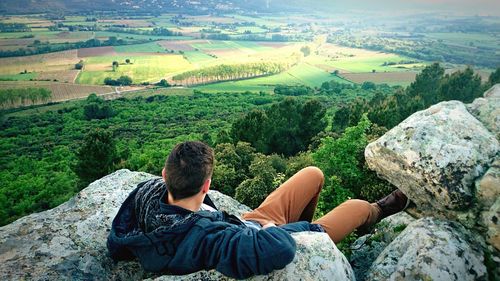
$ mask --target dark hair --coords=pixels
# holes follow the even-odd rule
[[[166,185],[169,191],[175,200],[186,198],[194,195],[199,192],[201,187],[206,180],[211,177],[213,171],[214,153],[212,149],[207,145],[201,142],[191,141],[187,141],[176,145],[169,155],[165,163],[166,177]]]

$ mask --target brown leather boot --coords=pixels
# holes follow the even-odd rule
[[[389,216],[397,213],[407,208],[410,203],[410,201],[404,193],[401,190],[397,189],[387,196],[377,201],[376,203],[380,208],[381,212],[379,217],[377,221],[379,221]]]

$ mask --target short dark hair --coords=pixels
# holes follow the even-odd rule
[[[166,185],[168,190],[175,200],[191,197],[192,196],[199,192],[201,187],[206,180],[212,176],[214,161],[214,152],[209,146],[201,142],[195,141],[188,141],[176,145],[169,155],[165,163],[166,177]]]

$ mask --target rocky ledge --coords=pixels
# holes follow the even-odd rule
[[[184,276],[161,276],[145,273],[137,262],[124,262],[114,263],[107,254],[106,240],[112,220],[121,204],[138,183],[153,177],[153,175],[125,170],[120,170],[93,183],[69,201],[51,210],[26,216],[6,226],[0,228],[0,280],[144,280],[230,280],[216,271],[204,271]],[[297,243],[297,253],[293,262],[282,270],[278,270],[267,276],[257,276],[250,279],[259,280],[354,280],[354,274],[347,260],[325,233],[306,232],[292,234]],[[235,200],[216,191],[211,191],[210,196],[220,209],[239,215],[250,209]]]

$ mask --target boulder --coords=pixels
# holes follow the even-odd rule
[[[372,233],[365,235],[359,238],[351,245],[352,253],[349,259],[349,261],[354,271],[357,280],[365,280],[368,270],[374,261],[387,246],[411,223],[416,220],[405,212],[401,212],[383,219],[380,223],[378,223]]]
[[[488,280],[488,274],[485,266],[482,247],[471,233],[458,223],[430,218],[424,218],[413,222],[404,229],[399,236],[390,243],[380,254],[369,269],[366,280],[448,280],[465,281],[472,280]]]
[[[486,210],[490,208],[500,196],[500,158],[497,158],[490,167],[487,171],[481,178],[476,181],[476,195],[481,209]]]
[[[496,251],[500,251],[500,221],[499,223],[500,217],[500,197],[497,197],[496,201],[489,210],[482,212],[481,217],[483,226],[486,227],[486,241],[496,249]]]
[[[147,278],[162,280],[228,280],[216,271],[204,271],[185,276],[160,276],[144,272],[138,262],[113,262],[107,254],[106,241],[112,221],[121,204],[138,183],[153,177],[153,175],[125,170],[120,170],[93,183],[67,202],[53,209],[39,213],[32,214],[0,228],[0,280],[141,280]],[[297,243],[297,252],[294,261],[282,270],[276,271],[267,276],[255,276],[253,280],[281,280],[285,279],[324,280],[354,280],[352,269],[343,255],[325,233],[302,233],[292,234]],[[250,209],[228,197],[212,190],[209,195],[221,209],[240,214]]]
[[[462,215],[458,213],[468,210],[474,199],[474,183],[477,178],[484,174],[492,162],[499,149],[499,141],[475,118],[470,114],[462,103],[457,101],[449,101],[440,103],[422,111],[417,112],[389,131],[383,136],[366,147],[365,154],[366,160],[370,168],[376,171],[379,176],[386,179],[404,192],[417,206],[423,215],[439,216],[444,218],[470,220],[475,215]]]
[[[473,103],[467,105],[467,108],[470,112],[473,115],[480,121],[484,124],[485,127],[489,129],[492,133],[496,135],[497,140],[500,140],[500,84],[496,84],[489,90],[485,93],[483,98],[478,98],[473,101]]]

